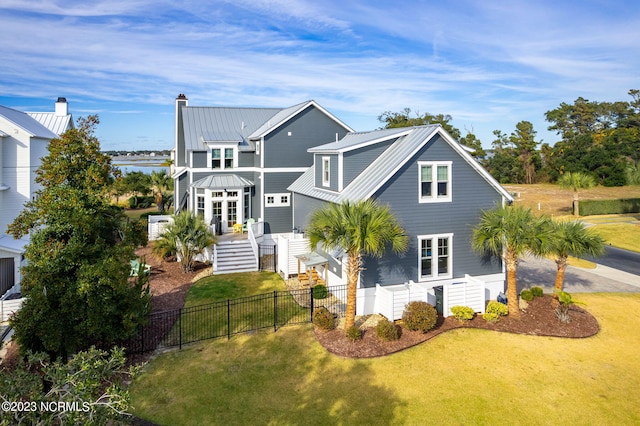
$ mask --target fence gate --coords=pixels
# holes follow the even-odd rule
[[[267,245],[261,244],[258,246],[259,256],[259,271],[270,271],[277,272],[277,254],[276,245]]]

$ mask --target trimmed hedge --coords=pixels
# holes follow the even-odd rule
[[[635,198],[633,199],[623,199],[601,200],[581,200],[579,203],[579,214],[582,216],[596,215],[613,214],[640,213],[640,198]]]

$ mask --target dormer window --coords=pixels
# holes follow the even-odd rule
[[[211,169],[230,169],[234,167],[235,163],[235,152],[234,148],[223,147],[215,147],[211,149]]]
[[[329,187],[330,185],[330,157],[322,157],[322,186]]]

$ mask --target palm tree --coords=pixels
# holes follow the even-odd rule
[[[360,274],[363,269],[363,256],[368,255],[381,258],[388,245],[396,253],[404,253],[408,247],[409,240],[405,232],[387,206],[382,206],[370,199],[351,203],[347,201],[340,204],[330,204],[322,209],[315,211],[306,230],[313,251],[319,243],[325,251],[340,247],[348,255],[347,272],[347,280],[348,286],[345,328],[349,330],[355,323],[357,286]]]
[[[564,276],[567,265],[567,260],[570,255],[577,257],[585,255],[599,256],[604,253],[604,240],[598,235],[586,228],[583,222],[579,221],[551,221],[552,235],[549,246],[548,253],[554,255],[557,266],[557,272],[555,282],[555,296],[558,292],[563,291]]]
[[[625,180],[627,185],[640,185],[640,160],[635,162],[630,162],[625,169]]]
[[[158,209],[161,212],[165,210],[165,200],[166,196],[165,191],[172,185],[172,180],[165,171],[153,171],[151,174],[151,184],[153,188],[154,196],[155,201]]]
[[[573,211],[575,217],[579,216],[579,197],[578,190],[591,188],[595,186],[596,182],[593,176],[580,172],[565,172],[558,180],[559,185],[564,188],[571,188],[574,190],[573,199]]]
[[[214,235],[202,219],[202,218],[187,211],[182,212],[173,216],[174,222],[167,227],[164,232],[154,244],[153,252],[164,257],[176,255],[181,264],[183,272],[189,272],[193,270],[196,255],[203,253],[204,249],[214,244],[216,240]]]
[[[548,242],[550,235],[550,229],[545,224],[547,220],[544,216],[535,216],[530,209],[519,206],[500,206],[491,210],[483,211],[479,224],[473,229],[472,248],[478,252],[501,258],[505,261],[507,273],[507,294],[509,314],[516,318],[520,316],[516,279],[517,264],[520,258],[527,254],[541,255]]]

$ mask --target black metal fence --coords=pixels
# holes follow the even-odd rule
[[[267,245],[262,244],[258,245],[259,259],[259,271],[270,271],[277,272],[277,256],[276,245]]]
[[[346,309],[347,290],[346,286],[330,287],[327,296],[319,299],[310,288],[286,291],[279,291],[179,309],[154,313],[149,315],[147,324],[141,328],[138,334],[123,344],[129,353],[144,353],[163,347],[173,347],[208,339],[224,337],[230,338],[236,334],[271,328],[275,331],[284,326],[311,322],[313,310],[318,307],[324,306],[337,316],[343,316]]]

